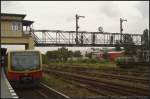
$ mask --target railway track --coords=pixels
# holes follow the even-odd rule
[[[28,88],[16,88],[15,90],[19,97],[19,99],[70,99],[70,97],[63,94],[48,86],[43,83],[41,83],[37,86]]]
[[[73,80],[83,84],[86,86],[95,88],[96,91],[97,89],[97,92],[105,92],[100,94],[104,95],[108,95],[112,94],[110,95],[129,96],[134,96],[138,95],[143,96],[147,96],[149,91],[148,87],[144,86],[135,86],[132,84],[133,85],[127,84],[119,83],[112,81],[104,79],[99,79],[91,77],[81,75],[77,74],[76,74],[65,72],[60,71],[56,70],[50,70],[46,69],[45,72],[47,73],[51,73],[65,78],[66,79]]]
[[[120,75],[108,73],[101,72],[97,72],[83,71],[72,71],[72,72],[81,74],[86,75],[92,76],[96,76],[100,78],[106,78],[112,80],[117,79],[123,81],[129,82],[138,83],[146,85],[150,84],[149,83],[149,79],[138,77],[134,76],[130,76]]]
[[[61,68],[66,69],[70,69],[78,71],[83,71],[87,70],[88,72],[88,70],[92,71],[96,71],[107,72],[111,74],[121,75],[125,75],[123,74],[128,75],[130,75],[128,76],[132,75],[139,76],[137,75],[146,74],[149,78],[149,73],[150,71],[144,71],[146,72],[140,71],[142,72],[137,71],[139,72],[135,71],[136,72],[133,71],[131,72],[118,69],[100,69],[92,67],[88,67],[76,66],[64,66]],[[54,68],[55,68],[56,70],[57,66],[51,65],[53,66],[48,66]],[[49,67],[47,66],[49,65],[45,66],[45,67]]]
[[[86,75],[93,76],[91,75],[96,76],[97,76],[101,78],[105,78],[114,80],[115,79],[121,80],[129,82],[138,83],[146,85],[150,84],[149,83],[149,79],[147,78],[143,78],[134,76],[124,75],[119,75],[111,73],[106,73],[102,71],[102,72],[95,71],[93,72],[89,70],[85,70],[81,69],[83,70],[77,70],[79,69],[75,70],[77,69],[69,70],[57,69],[59,70],[67,72],[72,72],[81,74]],[[53,68],[45,68],[48,69],[55,69]]]
[[[125,81],[137,83],[146,84],[148,85],[149,83],[149,79],[143,78],[138,77],[138,78],[134,76],[130,76],[120,75],[113,74],[98,72],[93,72],[95,73],[91,72],[95,75],[97,75],[104,78],[117,79]],[[89,72],[85,71],[83,71],[80,73],[89,74]]]
[[[63,79],[64,81],[70,83],[70,84],[74,84],[75,85],[86,89],[90,91],[98,94],[99,95],[94,97],[91,99],[96,99],[100,97],[98,96],[102,97],[100,96],[110,96],[117,95],[115,96],[119,95],[114,93],[115,92],[109,92],[105,90],[102,91],[101,89],[96,89],[95,87],[91,86],[88,84],[80,82],[76,81],[78,82],[74,81],[73,81],[69,79]],[[88,97],[84,96],[86,97],[84,98],[90,98]],[[57,76],[59,76],[58,74]]]

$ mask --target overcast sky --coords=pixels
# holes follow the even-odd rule
[[[124,33],[132,33],[137,34],[142,33],[144,29],[149,28],[149,1],[1,1],[1,12],[4,13],[10,13],[25,14],[27,15],[25,19],[32,20],[36,23],[32,24],[34,25],[34,29],[38,29],[57,30],[75,30],[75,13],[86,17],[81,19],[79,21],[80,30],[87,31],[98,31],[98,26],[102,26],[105,32],[118,32],[120,31],[119,20],[121,18],[128,19],[126,20],[128,21],[123,23]],[[35,48],[45,52],[47,50],[52,49],[54,48]],[[9,49],[12,49],[12,45],[11,48],[9,45]],[[23,49],[25,48],[21,46]]]

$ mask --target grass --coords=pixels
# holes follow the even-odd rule
[[[65,61],[51,60],[48,61],[47,59],[46,64],[51,65],[63,66],[70,65],[75,65],[89,67],[93,67],[97,68],[105,66],[103,67],[116,67],[116,66],[115,62],[110,61],[105,59],[103,60],[99,60],[95,58],[96,59],[87,59],[77,58],[76,60],[70,59],[72,60]]]
[[[50,74],[52,75],[46,74],[45,73],[42,79],[42,83],[43,81],[45,83],[51,87],[52,87],[57,90],[64,93],[65,94],[72,97],[78,97],[93,96],[97,96],[98,94],[91,92],[84,88],[82,88],[70,83],[67,82],[69,81],[67,81],[59,76],[60,77]]]
[[[49,61],[48,65],[53,66],[59,66],[63,67],[68,66],[76,66],[89,67],[101,69],[102,68],[116,68],[116,64],[114,62],[100,63],[74,63],[60,62],[55,62],[57,63],[53,62],[54,63],[50,62]]]

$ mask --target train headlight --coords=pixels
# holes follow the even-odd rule
[[[25,76],[28,76],[28,73],[24,73]]]
[[[26,70],[24,74],[26,76],[28,76],[28,70]]]

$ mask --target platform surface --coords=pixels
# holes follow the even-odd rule
[[[2,67],[1,69],[1,87],[0,85],[1,89],[1,92],[0,97],[3,98],[17,98],[17,97],[14,91],[10,85],[10,84],[7,79],[4,73],[4,71]]]

